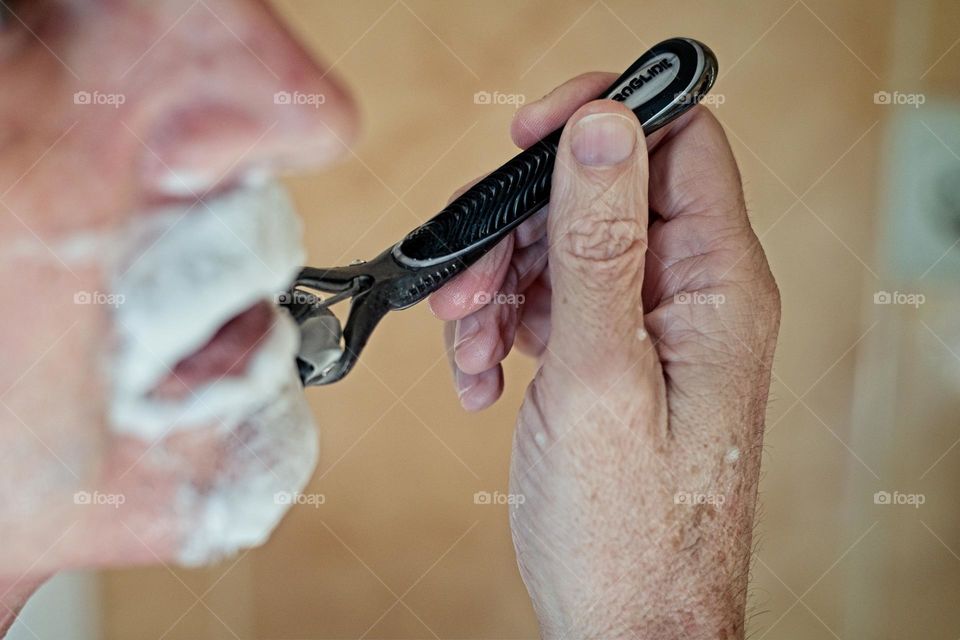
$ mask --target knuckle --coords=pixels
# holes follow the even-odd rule
[[[764,303],[764,308],[768,311],[770,316],[779,319],[781,316],[782,300],[779,287],[772,275],[768,272],[763,279],[763,283],[761,296]]]
[[[562,251],[576,260],[603,264],[618,263],[631,255],[636,254],[644,248],[646,233],[639,221],[633,218],[589,216],[573,221],[562,240]]]
[[[573,176],[571,180],[561,181],[560,189],[553,201],[563,203],[558,209],[556,218],[563,221],[559,225],[561,232],[557,245],[563,259],[590,264],[592,268],[616,268],[642,254],[647,242],[645,178],[641,180],[643,171],[639,164],[628,164],[615,172],[595,174],[589,172]]]
[[[754,305],[757,310],[757,332],[763,342],[771,345],[775,343],[780,327],[782,302],[779,288],[768,268],[765,273],[760,277],[756,293],[754,297]]]
[[[757,315],[778,327],[781,314],[781,296],[780,291],[763,248],[756,236],[752,232],[749,234],[750,252],[749,258],[744,261],[745,272],[744,277],[750,298],[751,306],[755,310]]]

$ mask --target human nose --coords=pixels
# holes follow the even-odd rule
[[[216,15],[202,3],[183,19],[192,23],[182,30],[195,39],[170,38],[162,46],[179,48],[175,53],[186,62],[172,70],[162,70],[152,111],[142,137],[149,152],[144,155],[143,177],[146,189],[165,196],[197,195],[227,187],[251,174],[274,174],[321,168],[341,156],[355,137],[357,122],[355,106],[346,89],[297,42],[276,16],[259,2],[218,5]]]

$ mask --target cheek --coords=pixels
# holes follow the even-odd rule
[[[111,115],[115,122],[100,122],[96,115],[69,114],[64,122],[48,130],[37,126],[33,136],[0,153],[0,259],[32,258],[46,266],[60,269],[76,281],[71,272],[82,270],[86,264],[95,264],[104,257],[103,249],[110,247],[106,235],[124,225],[136,209],[139,196],[138,179],[141,146],[131,134],[116,122],[120,115]]]
[[[57,549],[43,555],[70,526],[73,537],[84,529],[79,523],[87,516],[72,501],[76,492],[99,483],[108,437],[105,420],[104,379],[101,374],[100,355],[108,342],[108,311],[99,305],[78,303],[82,294],[106,290],[96,269],[73,267],[71,272],[49,256],[10,259],[11,243],[0,246],[0,428],[0,525],[6,547],[19,550],[14,555],[0,551],[0,569],[12,565],[22,571],[34,562],[54,562],[70,542],[66,535]],[[48,250],[37,242],[26,245],[25,252],[43,253]]]
[[[96,469],[99,449],[104,432],[105,388],[100,359],[109,342],[109,307],[96,302],[108,290],[99,269],[79,266],[67,268],[50,256],[4,261],[0,265],[0,350],[4,354],[0,371],[0,422],[4,427],[5,438],[14,451],[46,450],[40,456],[41,464],[64,466],[69,474],[81,479]],[[24,247],[24,251],[43,254],[47,249],[35,242]]]

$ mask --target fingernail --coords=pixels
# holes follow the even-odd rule
[[[458,397],[462,407],[467,410],[472,410],[476,402],[476,400],[470,392],[476,387],[477,380],[475,376],[463,373],[458,368],[455,375]]]
[[[475,392],[466,392],[460,395],[460,400],[461,406],[465,411],[472,412],[478,411],[483,408],[485,404],[483,396]],[[475,388],[472,388],[468,391],[471,391]]]
[[[466,392],[474,385],[474,376],[465,373],[458,368],[455,372],[455,380],[458,396],[462,396]]]
[[[482,391],[482,385],[478,384],[478,377],[462,373],[457,376],[458,392],[458,397],[462,408],[469,412],[476,411],[484,407],[484,397]]]
[[[460,348],[461,345],[475,337],[480,330],[480,324],[477,318],[473,314],[463,317],[457,322],[454,341],[454,351]]]
[[[601,167],[619,164],[631,156],[635,147],[636,135],[636,125],[625,116],[614,113],[597,113],[584,116],[576,123],[571,140],[571,147],[576,160],[584,165]]]

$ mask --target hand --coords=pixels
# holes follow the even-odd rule
[[[748,222],[737,165],[718,121],[700,106],[646,141],[633,113],[615,102],[598,101],[576,108],[608,86],[614,75],[596,73],[574,79],[517,113],[511,132],[518,146],[529,145],[567,120],[554,172],[550,213],[539,212],[476,265],[433,296],[430,306],[447,324],[457,387],[465,409],[481,409],[496,400],[503,384],[500,362],[514,345],[540,358],[541,366],[529,388],[517,423],[511,469],[511,492],[526,496],[523,504],[511,510],[511,525],[521,571],[545,637],[741,638],[766,399],[779,320],[779,294],[758,241]]]

